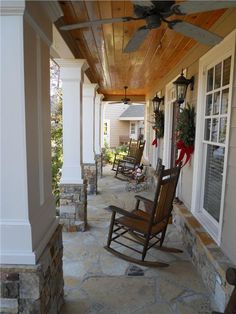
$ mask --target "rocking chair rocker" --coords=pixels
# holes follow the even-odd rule
[[[115,206],[109,206],[108,210],[112,210],[112,214],[106,249],[113,254],[123,259],[143,266],[162,267],[166,267],[170,265],[159,261],[153,261],[145,260],[146,254],[149,249],[153,247],[166,252],[181,253],[182,251],[178,249],[164,247],[162,246],[165,236],[169,220],[172,210],[172,206],[181,167],[180,165],[172,169],[164,170],[164,166],[161,167],[158,177],[158,181],[154,201],[145,198],[138,195],[134,196],[137,200],[135,209],[130,212]],[[113,242],[117,243],[138,253],[141,254],[141,258],[139,259],[124,254],[111,246]],[[138,251],[137,247],[133,247],[129,245],[120,238],[133,242],[137,244],[141,245],[142,249]],[[141,200],[144,204],[145,210],[138,209]],[[122,216],[116,219],[116,214],[120,214]]]

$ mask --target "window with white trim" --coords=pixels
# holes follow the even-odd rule
[[[227,162],[229,147],[230,119],[232,103],[232,94],[234,74],[236,31],[233,31],[218,44],[206,53],[199,61],[199,72],[198,95],[196,121],[196,131],[193,178],[192,199],[191,210],[200,222],[218,244],[220,245],[221,241],[224,212],[225,192],[226,188]]]
[[[134,135],[136,132],[136,123],[132,122],[131,121],[130,128],[130,134]]]
[[[204,149],[204,180],[202,196],[203,208],[212,218],[219,222],[220,216],[224,170],[227,128],[229,119],[228,115],[229,99],[229,92],[231,61],[231,56],[229,56],[208,69],[207,70],[207,80],[205,96],[204,133],[203,143]]]

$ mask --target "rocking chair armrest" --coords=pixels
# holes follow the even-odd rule
[[[145,209],[146,212],[150,213],[152,209],[153,205],[153,201],[139,195],[135,195],[135,197],[137,200],[135,209],[138,210],[139,208],[140,201],[142,201],[144,203]]]
[[[115,212],[124,216],[139,220],[145,221],[145,219],[141,217],[130,212],[116,206],[112,205],[109,205],[107,209],[113,212]]]
[[[151,206],[153,203],[153,201],[144,197],[139,195],[135,195],[135,197],[136,199],[145,203],[149,203]]]

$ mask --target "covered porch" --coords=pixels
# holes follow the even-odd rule
[[[0,259],[2,271],[1,310],[7,313],[75,313],[141,313],[145,311],[177,314],[184,313],[211,313],[212,309],[223,312],[234,287],[227,283],[225,276],[227,268],[236,266],[236,207],[235,188],[236,162],[236,83],[235,58],[236,36],[235,1],[226,2],[229,8],[217,8],[210,2],[206,4],[207,12],[187,9],[192,14],[180,16],[178,11],[171,9],[175,1],[22,1],[1,1],[1,198],[1,250]],[[123,103],[145,103],[144,131],[145,149],[142,162],[154,170],[160,157],[166,168],[174,167],[181,154],[178,150],[178,134],[177,125],[180,113],[190,104],[196,114],[193,124],[195,133],[191,140],[189,157],[186,164],[182,169],[176,194],[177,201],[174,205],[173,224],[168,227],[167,242],[184,249],[183,255],[161,253],[161,257],[171,265],[166,269],[161,270],[136,266],[113,257],[103,249],[106,239],[110,213],[103,209],[108,205],[117,205],[122,208],[133,209],[133,192],[125,192],[125,183],[113,178],[113,174],[107,167],[102,178],[103,164],[102,160],[104,129],[104,101]],[[52,193],[51,157],[50,86],[50,58],[58,65],[61,80],[63,133],[63,163],[59,185],[60,193],[60,206],[56,209],[55,199]],[[140,27],[147,22],[144,17],[148,11],[162,13],[162,19],[152,27],[140,29],[145,32],[139,47],[125,53],[129,41]],[[211,46],[198,42],[200,31],[191,35],[189,29],[178,27],[189,23],[213,32]],[[194,85],[180,100],[173,84],[182,72],[188,82],[194,76]],[[161,99],[158,108],[164,120],[162,136],[155,131],[153,97]],[[85,22],[85,28],[63,29],[66,25]],[[91,25],[92,20],[109,19],[110,23]],[[140,15],[141,19],[136,18],[121,22],[124,16]],[[123,86],[129,86],[129,95],[123,95]],[[153,199],[153,193],[151,189],[143,193]],[[170,14],[170,21],[166,21],[164,14]],[[175,22],[175,13],[181,21]]]

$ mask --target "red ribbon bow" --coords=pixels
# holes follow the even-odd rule
[[[176,165],[177,165],[183,160],[185,155],[186,155],[186,159],[185,162],[182,167],[186,165],[190,159],[192,152],[193,154],[194,149],[194,145],[186,146],[182,140],[179,140],[176,145],[178,150],[180,150],[179,157],[176,161]]]
[[[158,145],[158,143],[156,138],[152,141],[152,146],[153,144],[156,148]]]

